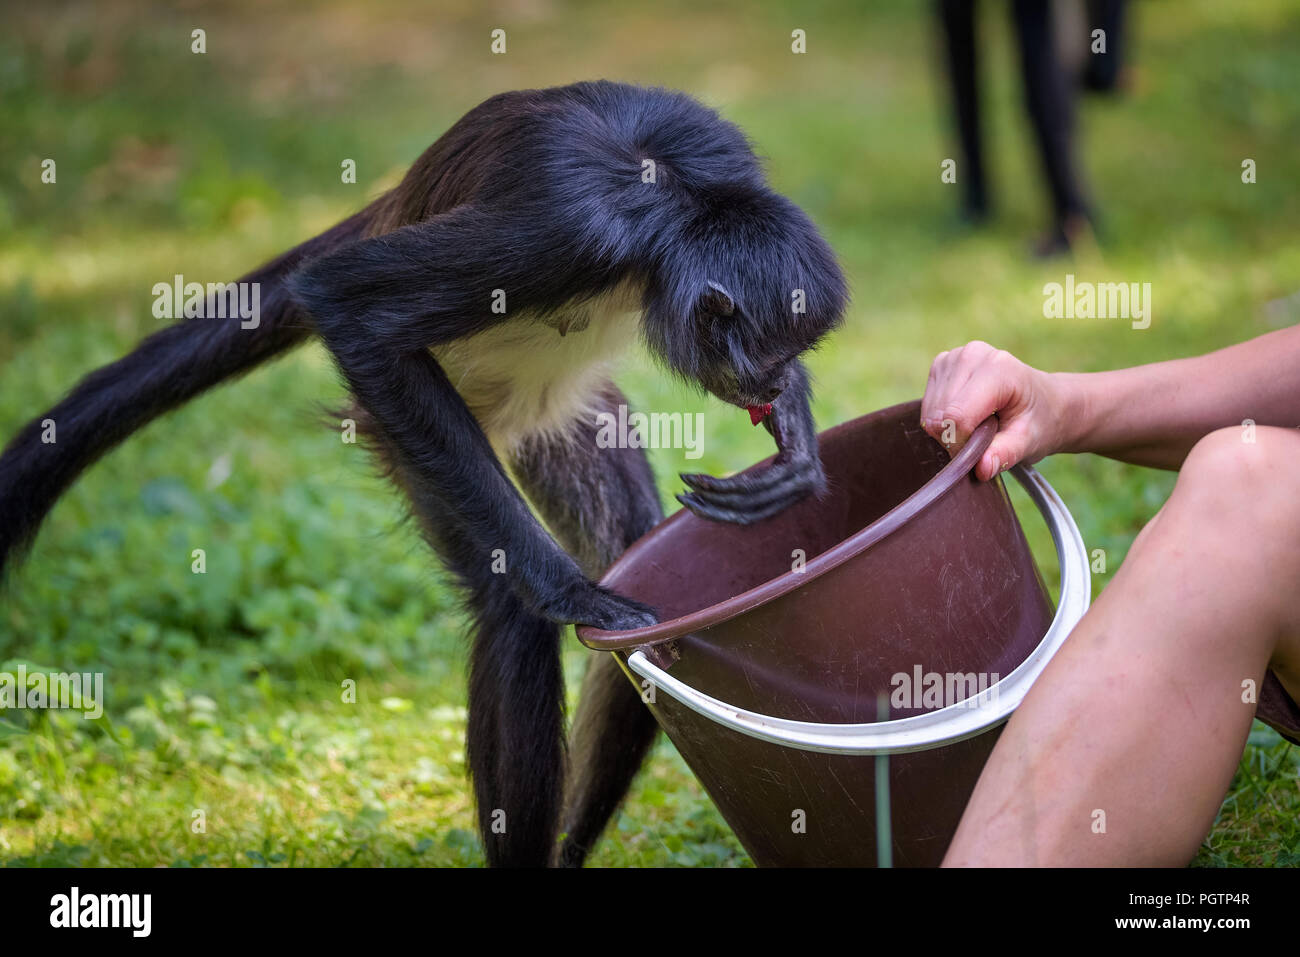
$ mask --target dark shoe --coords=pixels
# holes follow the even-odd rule
[[[1082,244],[1095,245],[1096,240],[1090,218],[1083,214],[1074,214],[1055,224],[1046,232],[1031,244],[1030,256],[1035,259],[1048,259],[1073,253]]]

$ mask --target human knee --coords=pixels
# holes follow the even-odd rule
[[[1211,513],[1205,517],[1223,517],[1258,525],[1271,535],[1288,536],[1293,543],[1300,540],[1300,430],[1248,424],[1216,430],[1198,441],[1185,460],[1178,479],[1178,491],[1196,499],[1199,507]]]

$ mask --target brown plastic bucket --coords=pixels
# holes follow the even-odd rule
[[[970,473],[997,429],[990,418],[953,460],[919,426],[919,402],[879,411],[825,431],[819,447],[831,491],[753,526],[720,525],[681,510],[632,546],[604,577],[604,584],[658,608],[660,624],[621,633],[578,628],[584,645],[612,652],[758,865],[935,865],[940,862],[1002,724],[1085,609],[1091,596],[1086,551],[1069,513],[1045,481],[1030,468],[1013,471],[1042,512],[1055,541],[1061,574],[1060,600],[1055,612],[1001,479],[981,484]]]

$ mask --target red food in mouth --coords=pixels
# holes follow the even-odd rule
[[[773,407],[771,403],[766,403],[761,405],[750,405],[746,407],[750,415],[752,425],[756,426],[771,413]]]

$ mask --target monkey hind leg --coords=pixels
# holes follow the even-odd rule
[[[494,867],[543,867],[552,861],[562,801],[565,758],[563,692],[558,625],[529,613],[509,589],[497,588],[484,593],[476,604],[477,628],[470,660],[468,707],[467,758],[475,792],[479,824],[488,863]]]
[[[571,734],[573,760],[570,764],[558,862],[565,867],[580,867],[625,796],[656,737],[657,723],[635,688],[622,672],[613,654],[599,652],[588,665]]]

